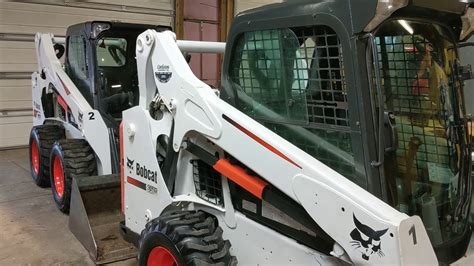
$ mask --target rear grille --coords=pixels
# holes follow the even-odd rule
[[[192,160],[191,162],[193,165],[193,178],[197,196],[206,201],[213,204],[223,206],[222,179],[220,174],[209,165],[200,160]]]

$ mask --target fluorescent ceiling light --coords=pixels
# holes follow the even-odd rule
[[[410,26],[406,20],[398,20],[399,24],[404,27],[405,30],[411,34],[409,35],[413,35],[414,31],[412,27]]]
[[[115,84],[117,85],[111,85],[112,88],[119,88],[123,87],[119,84]]]

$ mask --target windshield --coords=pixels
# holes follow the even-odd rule
[[[399,210],[410,215],[419,215],[423,221],[428,234],[434,246],[441,244],[464,233],[467,213],[466,195],[469,189],[469,148],[466,129],[461,83],[456,78],[456,70],[458,66],[457,52],[449,31],[438,25],[406,20],[394,20],[384,24],[377,32],[375,41],[377,48],[380,71],[384,96],[384,111],[393,114],[396,132],[395,147],[385,151],[385,177],[389,202]]]

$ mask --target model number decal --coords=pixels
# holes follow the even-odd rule
[[[95,116],[94,112],[90,112],[88,113],[89,117],[89,120],[95,120],[94,114]]]
[[[157,194],[157,188],[153,186],[147,184],[146,189],[146,191],[152,194]]]

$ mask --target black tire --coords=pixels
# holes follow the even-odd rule
[[[50,177],[49,158],[53,143],[58,140],[65,138],[64,128],[59,125],[55,125],[49,124],[47,125],[42,125],[33,127],[30,133],[29,145],[29,149],[30,167],[32,178],[36,185],[40,187],[50,187]]]
[[[50,156],[51,178],[51,187],[54,200],[59,210],[64,213],[69,213],[69,209],[71,194],[72,179],[75,177],[89,176],[96,175],[97,167],[94,153],[92,149],[86,141],[82,139],[65,139],[54,142]]]
[[[230,255],[229,251],[231,246],[229,240],[223,240],[222,235],[222,228],[218,226],[216,217],[201,211],[174,211],[176,212],[167,213],[147,223],[146,227],[142,232],[140,237],[139,264],[143,266],[147,265],[150,254],[154,248],[164,248],[172,254],[179,266],[190,265],[236,265],[237,261],[236,257]]]

